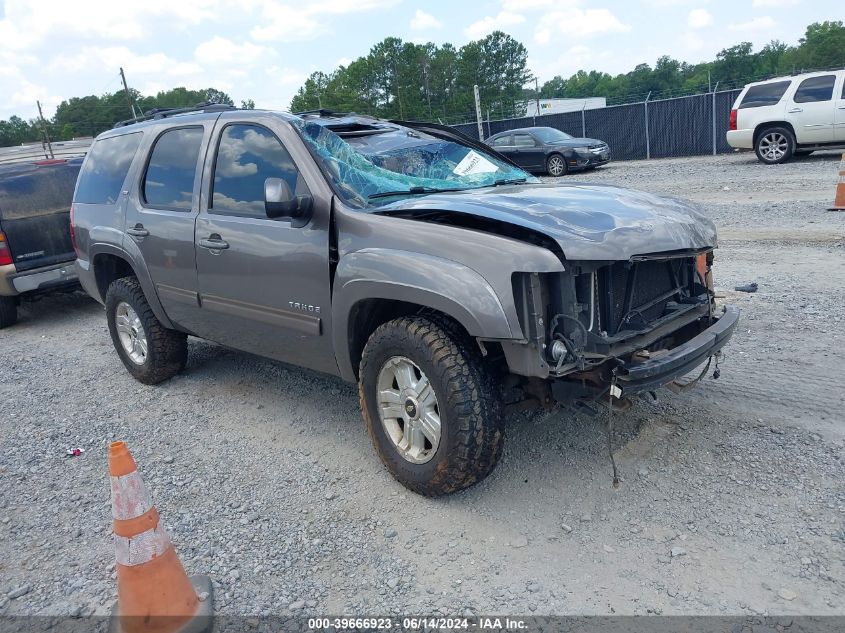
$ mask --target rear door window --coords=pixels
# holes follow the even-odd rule
[[[192,208],[194,182],[204,131],[200,126],[168,130],[157,139],[152,150],[142,186],[143,201],[149,207],[188,211]]]
[[[518,147],[535,147],[536,143],[534,139],[531,135],[525,134],[514,134],[514,145]]]
[[[809,78],[802,81],[797,90],[793,99],[795,103],[805,103],[829,101],[832,99],[836,75],[825,75],[823,76]]]
[[[128,134],[101,139],[95,142],[84,164],[77,186],[74,202],[96,204],[113,204],[117,202],[122,186],[142,138],[141,131]]]
[[[758,85],[750,87],[746,93],[739,107],[741,109],[774,105],[778,103],[787,89],[792,82],[788,80]]]

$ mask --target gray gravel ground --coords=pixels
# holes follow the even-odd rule
[[[502,464],[486,482],[447,499],[429,500],[407,492],[383,470],[365,434],[353,385],[192,339],[187,372],[162,386],[146,387],[131,380],[113,351],[101,307],[79,293],[27,304],[16,327],[0,332],[0,614],[58,614],[104,612],[116,596],[105,451],[109,440],[127,440],[188,571],[213,576],[218,613],[255,615],[283,613],[764,614],[845,614],[845,434],[842,321],[845,316],[845,215],[824,211],[833,196],[839,155],[827,153],[775,167],[762,166],[749,154],[621,163],[567,179],[610,182],[693,199],[717,222],[722,239],[714,270],[724,300],[740,304],[745,316],[722,362],[722,377],[682,396],[663,392],[659,403],[643,403],[618,418],[614,447],[624,481],[613,490],[602,429],[595,421],[559,411],[512,416]],[[757,280],[761,291],[751,295],[731,291],[736,284]],[[66,448],[84,447],[81,457],[64,457]]]

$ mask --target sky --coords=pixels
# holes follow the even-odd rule
[[[193,88],[214,87],[225,91],[236,101],[253,98],[258,108],[288,109],[292,96],[310,73],[319,70],[327,72],[368,52],[371,46],[389,35],[416,42],[454,43],[457,47],[500,28],[522,42],[527,47],[529,67],[541,83],[557,75],[568,76],[580,69],[620,73],[665,54],[689,62],[711,60],[719,50],[744,40],[754,43],[755,51],[774,38],[794,45],[811,22],[845,18],[842,0],[433,0],[145,0],[130,2],[116,0],[0,0],[0,120],[16,114],[28,119],[37,115],[36,100],[40,100],[48,118],[63,99],[120,90],[119,67],[123,66],[130,86],[148,94],[178,86]]]

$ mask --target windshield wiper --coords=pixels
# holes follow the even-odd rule
[[[368,196],[368,199],[375,199],[379,198],[403,195],[418,195],[434,193],[438,193],[460,191],[464,191],[466,188],[440,188],[420,186],[414,186],[406,190],[382,192],[375,193]]]
[[[501,179],[495,181],[492,186],[498,186],[516,184],[521,184],[526,182],[528,180],[524,177],[521,178]]]

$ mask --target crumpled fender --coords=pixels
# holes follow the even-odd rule
[[[341,259],[336,270],[332,304],[333,342],[341,376],[354,381],[354,372],[349,351],[350,329],[350,315],[356,303],[369,299],[385,299],[409,302],[425,306],[449,315],[460,323],[471,336],[499,339],[509,339],[522,336],[517,325],[515,333],[508,320],[501,302],[491,286],[478,272],[460,263],[445,258],[394,249],[370,248],[350,253]]]

